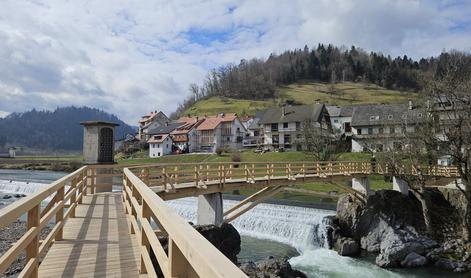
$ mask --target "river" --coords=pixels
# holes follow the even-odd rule
[[[359,259],[339,256],[336,252],[323,248],[325,240],[323,220],[325,216],[334,215],[336,211],[295,206],[268,204],[261,204],[238,218],[232,223],[240,233],[242,238],[241,252],[238,257],[240,261],[259,261],[271,255],[276,256],[288,256],[293,267],[304,272],[310,277],[379,277],[468,277],[465,275],[460,275],[431,268],[385,270],[378,267],[371,261],[375,258],[363,258]],[[2,199],[4,195],[24,194],[28,195],[43,187],[48,183],[65,175],[65,173],[43,171],[5,170],[0,170],[0,206],[4,206],[18,198]],[[195,222],[196,216],[196,198],[185,198],[177,200],[168,201],[169,205],[176,209],[178,213],[188,220]],[[234,205],[236,201],[224,200],[224,208]]]

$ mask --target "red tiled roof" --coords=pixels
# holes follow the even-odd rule
[[[225,122],[230,122],[234,121],[237,117],[237,114],[233,113],[229,113],[215,116],[207,117],[204,120],[197,128],[197,130],[212,130],[216,128],[220,123]]]

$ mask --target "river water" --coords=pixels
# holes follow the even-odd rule
[[[340,256],[334,251],[323,248],[325,241],[324,224],[323,220],[325,216],[334,215],[336,211],[295,206],[268,204],[260,204],[254,208],[238,218],[232,223],[240,233],[242,238],[241,252],[238,257],[241,262],[249,260],[258,261],[271,256],[288,256],[293,267],[304,272],[310,277],[379,277],[469,277],[442,271],[434,268],[386,270],[378,267],[373,263],[374,258],[366,259],[359,259]],[[42,171],[0,170],[0,206],[4,206],[18,198],[1,199],[5,195],[24,194],[28,195],[43,187],[48,183],[62,177],[65,173]],[[195,222],[196,218],[197,198],[185,198],[177,200],[168,201],[169,205],[176,209],[180,215],[190,221]],[[224,208],[234,205],[236,201],[224,200]]]

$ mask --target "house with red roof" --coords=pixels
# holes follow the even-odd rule
[[[219,115],[204,117],[204,121],[196,127],[196,151],[201,152],[214,152],[219,148],[242,149],[242,142],[246,132],[246,129],[235,113],[220,113]]]

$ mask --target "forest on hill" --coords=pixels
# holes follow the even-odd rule
[[[115,116],[98,109],[86,107],[73,107],[58,108],[53,111],[39,111],[34,109],[30,111],[22,113],[13,113],[3,119],[0,118],[0,149],[6,146],[18,146],[44,150],[69,150],[67,151],[81,150],[83,142],[83,128],[79,123],[83,121],[94,120],[108,121],[120,124],[116,130],[115,138],[120,138],[124,137],[126,133],[135,133],[134,129]]]
[[[423,78],[442,75],[450,54],[445,52],[437,57],[422,58],[415,60],[407,56],[393,58],[377,52],[367,52],[354,46],[350,48],[319,44],[316,48],[310,49],[306,46],[302,49],[289,50],[279,54],[272,54],[266,59],[241,60],[239,64],[227,64],[209,72],[201,86],[190,84],[191,95],[177,109],[173,116],[180,115],[199,100],[214,96],[240,99],[261,100],[277,97],[279,86],[287,85],[304,80],[312,80],[320,82],[333,84],[341,82],[360,82],[374,84],[391,90],[410,91],[420,91]]]

